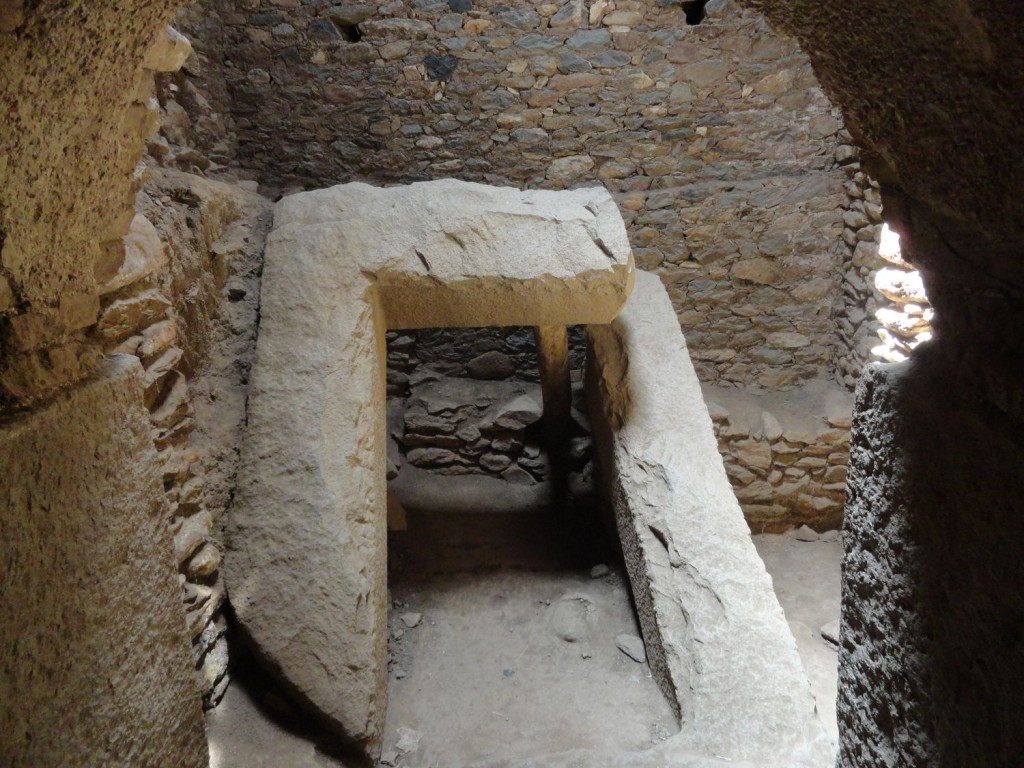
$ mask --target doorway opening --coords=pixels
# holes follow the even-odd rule
[[[389,533],[388,538],[389,633],[388,710],[384,728],[383,758],[396,764],[465,765],[491,757],[528,758],[574,749],[642,751],[678,732],[675,714],[650,673],[615,527],[602,520],[594,490],[592,441],[582,382],[585,352],[582,326],[569,329],[572,420],[563,434],[552,434],[542,415],[542,397],[532,328],[493,328],[388,332]]]

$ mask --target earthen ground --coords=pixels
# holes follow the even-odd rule
[[[677,731],[670,708],[650,678],[647,667],[628,659],[615,647],[616,634],[637,631],[624,576],[598,538],[583,531],[574,543],[568,520],[551,519],[553,512],[428,514],[411,511],[408,531],[391,534],[391,617],[393,661],[389,671],[390,704],[385,729],[384,757],[401,767],[462,766],[487,757],[531,757],[577,747],[629,751],[642,749]],[[827,732],[835,739],[836,651],[820,636],[820,627],[839,618],[839,543],[835,541],[799,541],[791,534],[754,536],[794,634]],[[253,768],[283,765],[299,768],[356,765],[321,752],[315,731],[261,683],[242,674],[207,720],[213,768]],[[586,636],[572,644],[558,638],[560,597],[586,596],[597,621],[587,622]],[[589,568],[602,561],[613,566],[608,576],[590,579]],[[401,617],[420,613],[417,625],[409,628]]]
[[[820,631],[823,626],[837,622],[840,616],[840,562],[842,550],[837,531],[827,532],[817,541],[799,541],[795,531],[779,535],[766,534],[754,536],[753,541],[773,580],[774,588],[793,634],[816,701],[818,713],[826,732],[833,741],[837,740],[836,704],[838,680],[837,647],[824,639]]]

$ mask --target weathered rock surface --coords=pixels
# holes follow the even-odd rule
[[[613,503],[651,668],[667,696],[677,703],[684,726],[675,744],[734,759],[780,766],[827,766],[832,751],[815,713],[814,701],[792,637],[727,479],[700,388],[668,297],[656,276],[639,273],[635,292],[620,317],[607,326],[588,328],[593,350],[587,379],[597,446],[606,446],[601,457]]]
[[[103,379],[78,388],[45,408],[5,424],[0,433],[0,494],[6,500],[0,526],[3,548],[3,599],[0,603],[0,645],[5,649],[0,674],[0,762],[13,768],[34,766],[163,765],[203,768],[208,760],[200,703],[180,600],[159,463],[151,441],[149,419],[142,404],[143,372],[137,361],[122,355],[107,364]]]
[[[384,329],[460,325],[607,323],[618,311],[632,287],[632,259],[621,216],[606,191],[594,188],[565,192],[525,192],[446,180],[384,190],[357,183],[283,198],[275,210],[275,228],[268,239],[262,286],[261,323],[249,403],[249,424],[226,564],[237,621],[266,661],[302,701],[333,725],[340,737],[372,753],[377,747],[385,706],[386,640],[384,374]]]
[[[1024,593],[1008,586],[1018,579],[1024,548],[1019,537],[1011,534],[1024,512],[1024,457],[1020,450],[1019,424],[980,398],[964,380],[970,373],[942,359],[939,348],[925,344],[905,364],[869,366],[857,389],[844,535],[842,625],[839,631],[840,681],[837,709],[840,729],[840,767],[855,768],[866,765],[949,766],[977,763],[977,755],[989,755],[993,763],[1013,764],[1021,744],[1019,694],[1024,674],[1024,653],[1019,642],[1007,642],[1006,628],[1024,613]],[[979,584],[1001,585],[991,591],[978,590]]]

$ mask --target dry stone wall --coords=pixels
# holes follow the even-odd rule
[[[244,415],[244,384],[255,338],[259,263],[264,233],[269,226],[269,202],[250,191],[179,172],[152,168],[142,172],[136,213],[124,242],[124,256],[119,269],[100,284],[100,319],[86,338],[99,353],[136,356],[144,369],[144,399],[168,505],[179,582],[203,698],[207,706],[217,703],[228,683],[227,626],[223,611],[226,587],[220,577],[220,517],[229,502],[240,428]]]
[[[831,382],[818,381],[784,393],[717,387],[705,384],[703,390],[728,475],[748,523],[754,532],[781,533],[796,524],[808,525],[818,530],[837,529],[842,521],[849,448],[852,398],[844,388]]]
[[[726,0],[710,3],[703,23],[690,27],[678,3],[596,0],[508,5],[492,0],[422,0],[361,5],[291,0],[207,0],[181,18],[198,51],[177,83],[177,100],[165,110],[165,121],[190,141],[210,174],[229,162],[270,190],[321,187],[352,179],[391,184],[445,176],[522,187],[558,188],[601,182],[613,193],[627,222],[639,267],[658,273],[669,290],[703,381],[785,388],[831,372],[841,277],[844,140],[838,115],[819,88],[805,57],[793,42],[772,32],[761,18]]]
[[[902,259],[898,236],[884,223],[880,185],[863,171],[855,147],[849,146],[840,151],[848,177],[845,187],[849,200],[843,214],[845,251],[843,257],[843,293],[836,317],[836,326],[841,343],[835,347],[835,377],[849,389],[853,389],[865,365],[871,362],[902,362],[915,346],[932,338],[932,323],[934,315],[919,272]]]

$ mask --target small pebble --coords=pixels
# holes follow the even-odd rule
[[[644,644],[642,639],[634,635],[626,634],[621,634],[616,637],[616,644],[620,651],[638,663],[642,663],[646,662],[646,653]]]
[[[422,620],[422,614],[417,612],[411,612],[400,615],[401,622],[408,628],[413,628],[419,625]]]
[[[597,564],[590,571],[590,577],[594,579],[604,577],[610,573],[609,567],[605,564]]]
[[[806,525],[802,525],[797,529],[793,535],[797,541],[808,542],[814,542],[819,540],[819,534]]]
[[[402,679],[406,677],[408,673],[404,669],[400,667],[396,667],[394,670],[394,677],[397,679]]]
[[[411,728],[405,727],[399,727],[396,732],[397,736],[396,749],[401,753],[413,752],[417,750],[422,737],[422,733]]]

